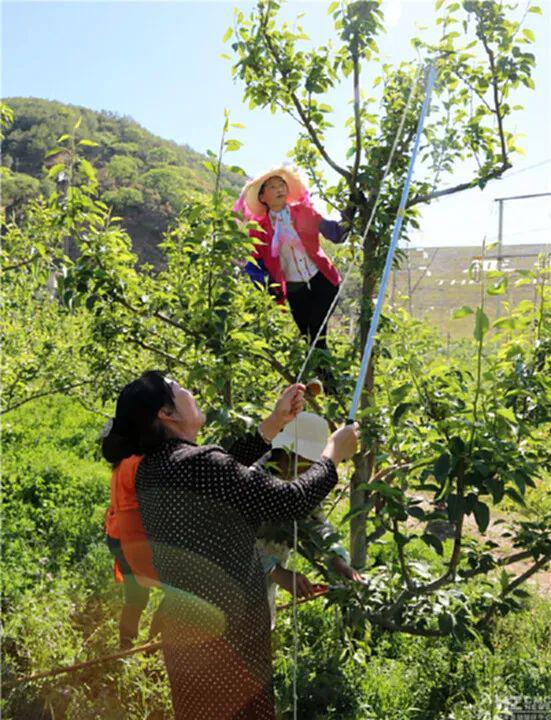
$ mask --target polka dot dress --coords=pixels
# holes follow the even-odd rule
[[[157,452],[146,457],[140,464],[136,478],[137,496],[144,526],[151,543],[154,566],[166,591],[162,607],[164,655],[170,682],[176,720],[271,720],[275,717],[272,684],[269,611],[264,578],[256,548],[256,529],[262,520],[280,520],[304,516],[313,510],[338,481],[332,460],[323,459],[291,483],[276,479],[259,465],[251,467],[269,448],[257,434],[237,443],[229,453],[216,446],[200,446],[178,439],[169,440]]]

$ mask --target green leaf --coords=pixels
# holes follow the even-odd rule
[[[511,330],[517,329],[517,328],[521,327],[521,323],[516,318],[512,317],[505,317],[497,319],[493,322],[492,326],[495,328],[503,328]]]
[[[93,167],[89,161],[81,157],[79,161],[79,170],[89,179],[95,179],[95,171]]]
[[[523,497],[516,489],[508,486],[505,490],[505,494],[506,494],[512,499],[519,504],[523,506],[526,504]]]
[[[64,170],[65,170],[65,165],[62,163],[57,163],[51,167],[47,174],[47,177],[51,179],[57,177],[58,174]]]
[[[63,142],[71,137],[69,134],[63,134],[58,138],[57,143],[59,143]]]
[[[373,481],[375,482],[368,483],[363,486],[370,490],[369,491],[378,493],[384,497],[389,498],[387,499],[401,500],[403,496],[402,492],[399,488],[393,487],[381,481]]]
[[[515,414],[511,408],[504,407],[500,407],[495,411],[497,415],[501,417],[506,420],[506,421],[515,425],[518,424],[517,418],[516,418]]]
[[[55,147],[48,151],[44,156],[45,158],[50,157],[56,155],[60,153],[66,153],[69,151],[65,148],[61,147]]]
[[[505,490],[503,482],[492,477],[487,477],[484,482],[487,488],[490,490],[494,504],[501,502]]]
[[[449,446],[450,451],[454,456],[460,455],[465,451],[465,445],[461,437],[457,436],[450,437]]]
[[[543,11],[542,11],[541,7],[537,6],[531,6],[528,10],[528,12],[537,14],[542,15],[543,15]]]
[[[466,316],[472,314],[474,312],[471,307],[465,305],[460,308],[454,311],[452,315],[453,320],[454,319],[458,319]]]
[[[454,627],[454,620],[453,616],[448,613],[443,614],[438,616],[438,625],[441,632],[447,635],[451,633]]]
[[[488,295],[494,296],[501,295],[505,293],[508,285],[508,277],[504,276],[499,278],[496,282],[488,286],[487,291]]]
[[[430,533],[426,533],[421,536],[421,540],[434,549],[438,554],[442,556],[444,550],[442,542],[436,535]]]
[[[82,116],[79,116],[75,124],[73,129],[76,130],[80,127],[82,120]]]
[[[444,0],[436,0],[435,5],[435,9],[438,10],[440,9],[443,4]]]
[[[393,402],[399,402],[403,400],[408,394],[412,387],[412,383],[405,383],[392,390],[390,394]]]
[[[402,416],[411,406],[411,403],[403,402],[398,404],[393,413],[392,420],[393,425],[397,424]]]
[[[476,341],[481,341],[487,332],[489,327],[489,319],[480,307],[477,307],[476,312],[476,317],[474,333],[474,337]]]
[[[474,515],[480,532],[484,533],[489,524],[490,514],[489,507],[484,503],[477,501],[474,507]]]
[[[534,33],[532,30],[525,28],[527,29],[523,29],[523,34],[529,41],[534,42],[536,38]]]
[[[524,497],[524,496],[526,492],[526,483],[524,477],[518,472],[514,474],[513,479],[521,495]]]
[[[419,520],[425,520],[426,516],[424,511],[421,507],[417,506],[413,506],[408,508],[407,507],[407,512],[410,516],[415,518]]]
[[[228,139],[230,140],[225,141],[225,149],[230,152],[238,150],[242,147],[243,143],[241,141],[233,139]]]
[[[463,511],[463,498],[454,494],[450,494],[447,499],[447,507],[449,520],[452,522],[457,522],[459,519]]]
[[[229,172],[240,175],[241,176],[246,177],[246,171],[242,168],[238,166],[232,165],[227,168]]]
[[[433,471],[434,475],[439,482],[444,482],[449,473],[451,465],[451,460],[450,456],[448,452],[443,452],[440,456],[435,462]]]
[[[87,139],[83,139],[78,142],[78,145],[82,146],[93,147],[99,147],[100,143]]]
[[[225,43],[229,40],[233,33],[233,28],[231,27],[229,27],[224,35],[222,42]]]
[[[333,14],[333,12],[339,7],[339,3],[340,2],[336,1],[330,4],[327,11],[329,15]]]

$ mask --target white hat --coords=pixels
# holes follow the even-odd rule
[[[286,182],[289,191],[288,200],[289,204],[300,202],[307,193],[307,189],[303,180],[298,171],[290,167],[284,166],[279,166],[272,169],[249,181],[245,186],[242,192],[242,196],[250,212],[255,216],[263,217],[266,213],[266,207],[262,204],[258,198],[259,191],[264,183],[271,177],[280,177]]]
[[[308,460],[315,461],[319,460],[329,438],[329,425],[325,419],[314,413],[302,412],[292,421],[273,439],[272,448],[285,448]]]

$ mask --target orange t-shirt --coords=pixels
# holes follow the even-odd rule
[[[106,516],[106,531],[109,536],[116,539],[121,539],[119,523],[119,512],[127,510],[138,510],[138,506],[135,488],[135,478],[139,463],[140,463],[144,456],[134,455],[122,460],[113,471],[111,479],[111,503]]]
[[[141,519],[135,489],[135,479],[137,470],[143,456],[134,455],[121,461],[113,471],[111,481],[111,503],[106,515],[106,532],[110,537],[120,540],[122,551],[132,571],[139,583],[145,586],[158,585],[158,577],[153,567],[151,551]]]

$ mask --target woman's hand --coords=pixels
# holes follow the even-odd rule
[[[322,457],[330,458],[336,465],[345,460],[352,458],[356,451],[359,437],[359,426],[357,422],[349,425],[345,425],[341,427],[331,435],[323,452]]]
[[[302,384],[295,384],[288,387],[282,394],[277,402],[273,413],[282,424],[283,427],[293,420],[304,408],[304,394],[306,387]]]
[[[344,559],[339,556],[335,556],[331,558],[330,563],[331,568],[335,573],[344,578],[356,582],[363,582],[364,578],[360,573],[349,565]]]
[[[275,583],[291,594],[293,594],[293,572],[277,565],[271,573],[271,577]],[[296,573],[296,597],[303,597],[310,598],[315,596],[315,588],[306,576],[301,573]]]
[[[277,402],[274,410],[270,416],[260,425],[259,429],[262,437],[269,441],[273,440],[279,432],[301,412],[304,410],[304,399],[305,385],[301,384],[295,384],[288,387],[282,394]]]

